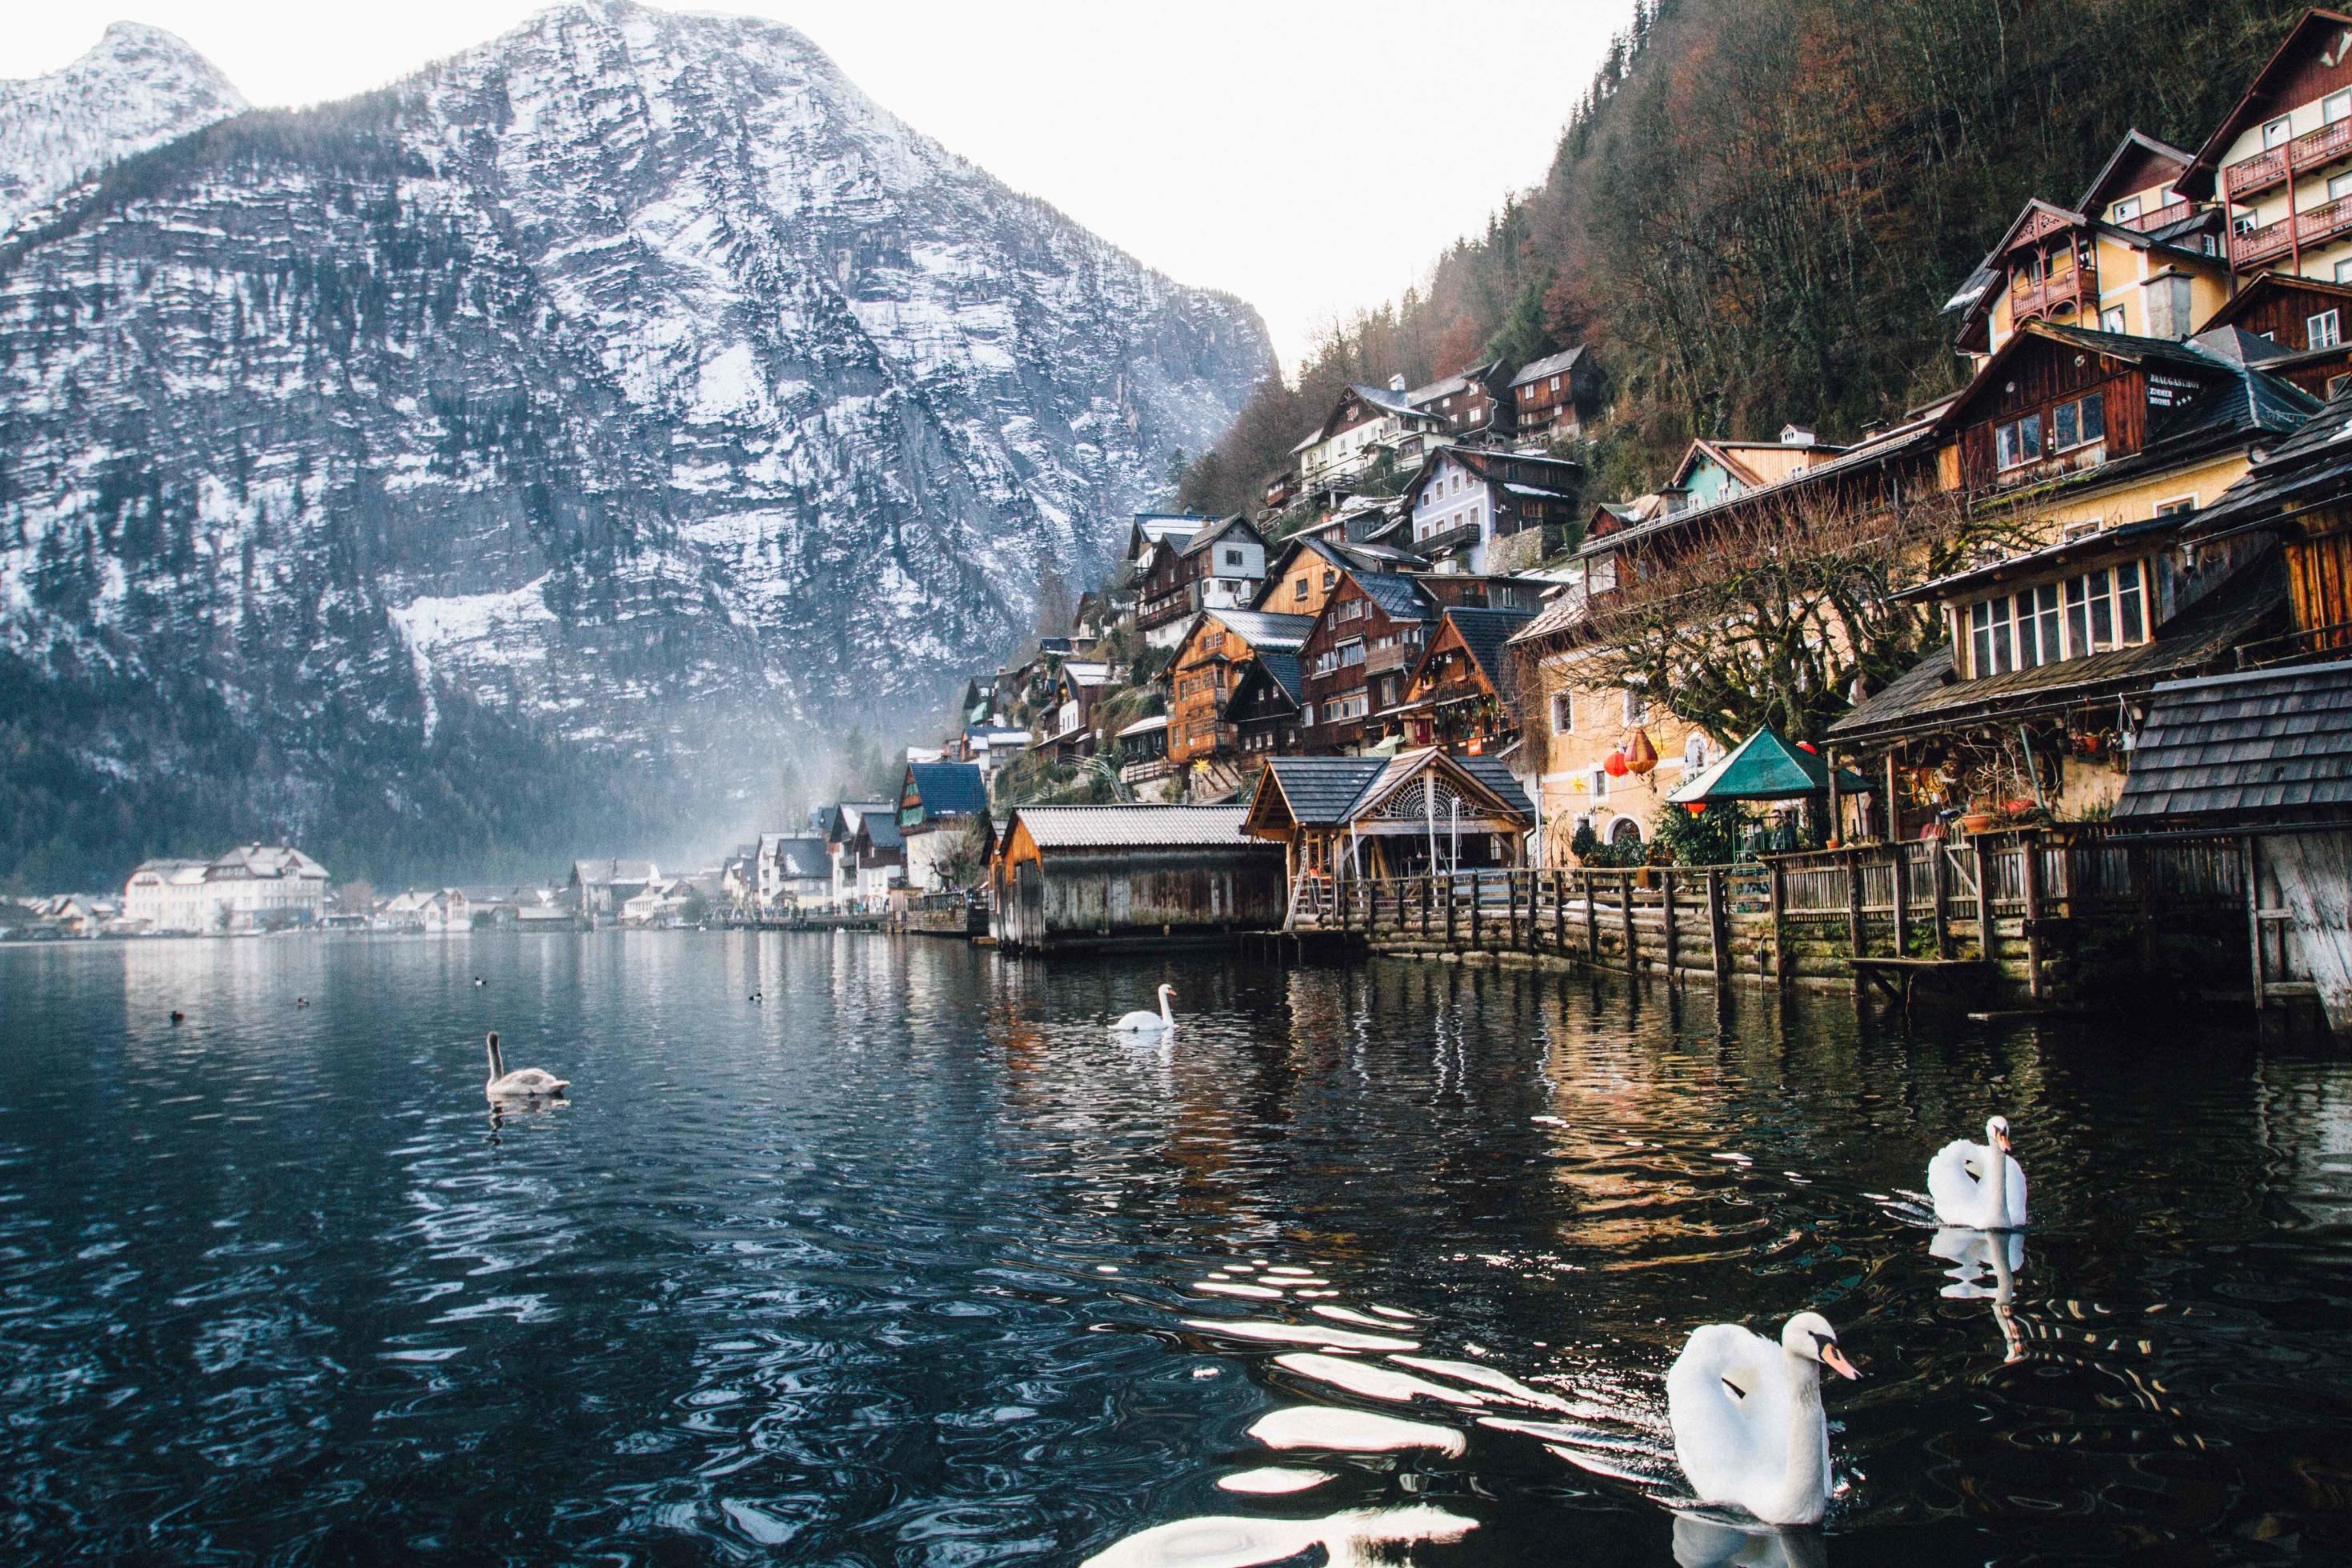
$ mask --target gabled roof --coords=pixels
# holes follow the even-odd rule
[[[1527,624],[1514,632],[1508,639],[1509,645],[1524,647],[1535,645],[1574,628],[1587,620],[1590,609],[1589,595],[1582,577],[1564,584]]]
[[[856,838],[877,850],[895,850],[904,848],[904,838],[895,816],[887,811],[877,809],[866,812],[861,816],[856,833]]]
[[[795,837],[780,839],[772,847],[772,852],[782,876],[793,879],[814,879],[829,878],[831,871],[830,857],[824,840],[815,837]]]
[[[2190,533],[2206,538],[2265,522],[2312,503],[2331,501],[2352,490],[2352,384],[2346,384],[2293,435],[2275,447],[2214,500],[2189,520]]]
[[[2219,425],[2285,434],[2298,427],[2318,405],[2306,393],[2251,365],[2242,331],[2206,342],[2202,336],[2184,342],[2114,333],[2035,319],[2021,323],[2014,334],[1990,356],[1964,391],[1945,406],[1937,423],[1947,430],[1958,427],[1969,405],[1983,393],[1999,385],[2011,360],[2038,342],[2076,347],[2146,369],[2160,369],[2210,384],[2234,378],[2242,396],[2197,400],[2151,418],[2147,447]]]
[[[1786,801],[1828,792],[1829,769],[1815,752],[1788,742],[1768,725],[1758,730],[1718,762],[1684,782],[1665,796],[1670,805],[1694,805],[1746,801]],[[1872,787],[1861,775],[1841,768],[1838,780],[1842,790],[1861,794]]]
[[[2119,819],[2194,816],[2240,819],[2285,817],[2352,809],[2352,660],[2165,682],[2155,687],[2115,816]]]
[[[1732,453],[1733,447],[1757,445],[1752,443],[1729,443],[1702,438],[1693,440],[1669,481],[1669,488],[1682,488],[1701,459],[1712,460],[1742,484],[1753,489],[1766,481]]]
[[[2192,153],[2147,135],[2135,128],[2127,131],[2116,148],[2088,185],[2076,205],[2083,213],[2095,215],[2103,211],[2112,202],[2137,190],[2166,182],[2162,179],[2108,188],[2110,182],[2116,179],[2133,160],[2141,158],[2175,165],[2169,178],[2174,178],[2191,163]]]
[[[2301,293],[2329,300],[2352,303],[2352,286],[2291,273],[2265,271],[2242,279],[2236,293],[2211,314],[2199,337],[2220,328],[2234,326],[2256,308],[2269,301],[2273,295]],[[2294,352],[2281,345],[2273,345],[2280,357],[2288,357]]]
[[[819,823],[828,844],[855,836],[862,815],[874,812],[887,813],[896,810],[892,803],[881,801],[837,802],[824,807]]]
[[[974,816],[986,812],[986,787],[978,766],[971,763],[908,763],[901,793],[901,808],[909,791],[919,799],[926,821],[952,816]]]
[[[1498,473],[1524,465],[1533,466],[1571,488],[1583,470],[1583,464],[1546,455],[1499,452],[1490,448],[1449,444],[1437,447],[1426,455],[1419,469],[1395,498],[1398,512],[1391,527],[1402,523],[1423,489],[1449,458],[1486,483],[1526,495],[1560,495],[1568,492],[1498,478]]]
[[[1253,680],[1266,681],[1295,708],[1301,700],[1303,689],[1303,664],[1297,654],[1290,651],[1261,650],[1244,669],[1234,689],[1235,697]]]
[[[2337,28],[2352,35],[2352,16],[2331,10],[2309,9],[2290,29],[2270,58],[2254,76],[2240,100],[2192,156],[2189,167],[2175,183],[2176,192],[2196,199],[2210,199],[2219,177],[2220,159],[2249,125],[2273,117],[2283,106],[2272,101],[2276,81],[2291,61],[2304,50],[2317,45],[2327,31]]]
[[[1579,345],[1534,361],[1522,367],[1514,376],[1510,384],[1515,388],[1554,374],[1567,373],[1577,363],[1585,352],[1584,345]]]
[[[1022,806],[1016,809],[1012,821],[1024,828],[1040,851],[1207,847],[1273,853],[1275,848],[1243,835],[1248,807],[1235,805],[1084,805]]]
[[[1497,757],[1454,757],[1433,748],[1417,748],[1389,757],[1279,757],[1267,760],[1252,808],[1252,822],[1259,822],[1270,788],[1292,822],[1305,827],[1336,827],[1366,816],[1425,769],[1452,773],[1473,793],[1486,796],[1501,816],[1531,825],[1534,812],[1522,786]]]
[[[1536,619],[1537,611],[1467,606],[1453,606],[1444,611],[1443,623],[1450,626],[1488,685],[1506,697],[1517,688],[1512,666],[1504,650],[1513,636]],[[1429,640],[1419,663],[1425,664],[1445,641],[1444,627]]]
[[[1235,513],[1212,525],[1204,526],[1196,531],[1181,545],[1181,553],[1187,555],[1194,554],[1211,546],[1214,542],[1236,531],[1245,533],[1262,545],[1265,538],[1244,513]]]

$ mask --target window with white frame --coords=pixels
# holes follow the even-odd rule
[[[2339,284],[2352,283],[2352,258],[2336,262],[2333,270],[2333,280]]]
[[[1629,687],[1623,689],[1623,722],[1628,725],[1643,725],[1649,721],[1649,706],[1644,693],[1634,688]]]
[[[1231,568],[1239,568],[1244,566],[1245,558],[1243,551],[1239,549],[1228,549],[1223,552],[1225,564]]]
[[[1551,698],[1551,726],[1555,733],[1567,734],[1574,730],[1574,707],[1571,691],[1561,690],[1554,693]]]
[[[2333,202],[2352,195],[2352,175],[2340,174],[2329,177],[2326,189],[2329,201]]]
[[[2352,89],[2331,93],[2322,100],[2323,124],[2330,124],[2352,116]]]
[[[2140,215],[2142,202],[2138,196],[2135,195],[2118,200],[2115,203],[2111,211],[2111,221],[2120,224],[2127,223]]]
[[[2199,500],[2194,493],[2184,496],[2172,498],[2160,501],[2155,506],[2153,515],[2158,518],[2183,514],[2195,510]]]
[[[2102,330],[2121,335],[2126,329],[2125,309],[2120,306],[2110,306],[2102,310],[2100,319]]]
[[[1605,799],[1610,792],[1611,777],[1604,767],[1596,765],[1591,769],[1590,775],[1591,795],[1595,800]]]
[[[2263,149],[2270,150],[2280,146],[2291,138],[2291,120],[2287,117],[2282,116],[2264,124],[2262,131]]]
[[[1968,605],[1965,615],[1970,676],[1978,679],[2147,642],[2151,631],[2145,596],[2143,563],[2137,560],[2090,571],[2059,582],[2041,584]]]
[[[2339,309],[2332,308],[2306,318],[2306,348],[2315,350],[2337,346],[2341,342]]]

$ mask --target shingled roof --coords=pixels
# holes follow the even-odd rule
[[[1227,805],[1102,805],[1026,806],[1016,809],[1013,822],[1025,827],[1039,851],[1180,847],[1272,848],[1242,834],[1246,806]]]
[[[2155,688],[2115,816],[2118,819],[2182,818],[2284,819],[2352,808],[2352,660],[2161,683]]]

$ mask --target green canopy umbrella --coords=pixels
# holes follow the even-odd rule
[[[1828,767],[1815,752],[1787,742],[1768,726],[1758,731],[1717,763],[1677,786],[1666,797],[1670,804],[1690,805],[1738,801],[1780,801],[1805,798],[1829,790]],[[1862,775],[1841,768],[1838,779],[1839,789],[1847,794],[1865,793],[1872,787]]]

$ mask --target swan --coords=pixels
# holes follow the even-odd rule
[[[1988,1121],[1984,1145],[1958,1139],[1948,1144],[1930,1161],[1927,1182],[1939,1224],[1985,1230],[2007,1229],[2023,1226],[2027,1220],[2027,1184],[2021,1166],[2014,1161],[2007,1119],[1997,1114]]]
[[[493,1101],[508,1099],[532,1099],[560,1096],[569,1088],[569,1081],[558,1079],[541,1068],[529,1068],[509,1072],[505,1070],[498,1033],[492,1030],[485,1037],[490,1078],[486,1082],[486,1097]]]
[[[1171,1033],[1175,1026],[1170,1009],[1170,1002],[1174,994],[1172,984],[1161,984],[1157,992],[1160,1010],[1156,1014],[1144,1010],[1130,1011],[1111,1026],[1115,1033]]]
[[[1711,1324],[1695,1330],[1667,1376],[1668,1409],[1677,1458],[1701,1503],[1735,1504],[1768,1524],[1811,1524],[1822,1518],[1832,1489],[1827,1432],[1820,1389],[1820,1367],[1826,1365],[1850,1380],[1860,1375],[1838,1347],[1835,1331],[1824,1317],[1808,1310],[1788,1320],[1778,1345],[1737,1324]]]

